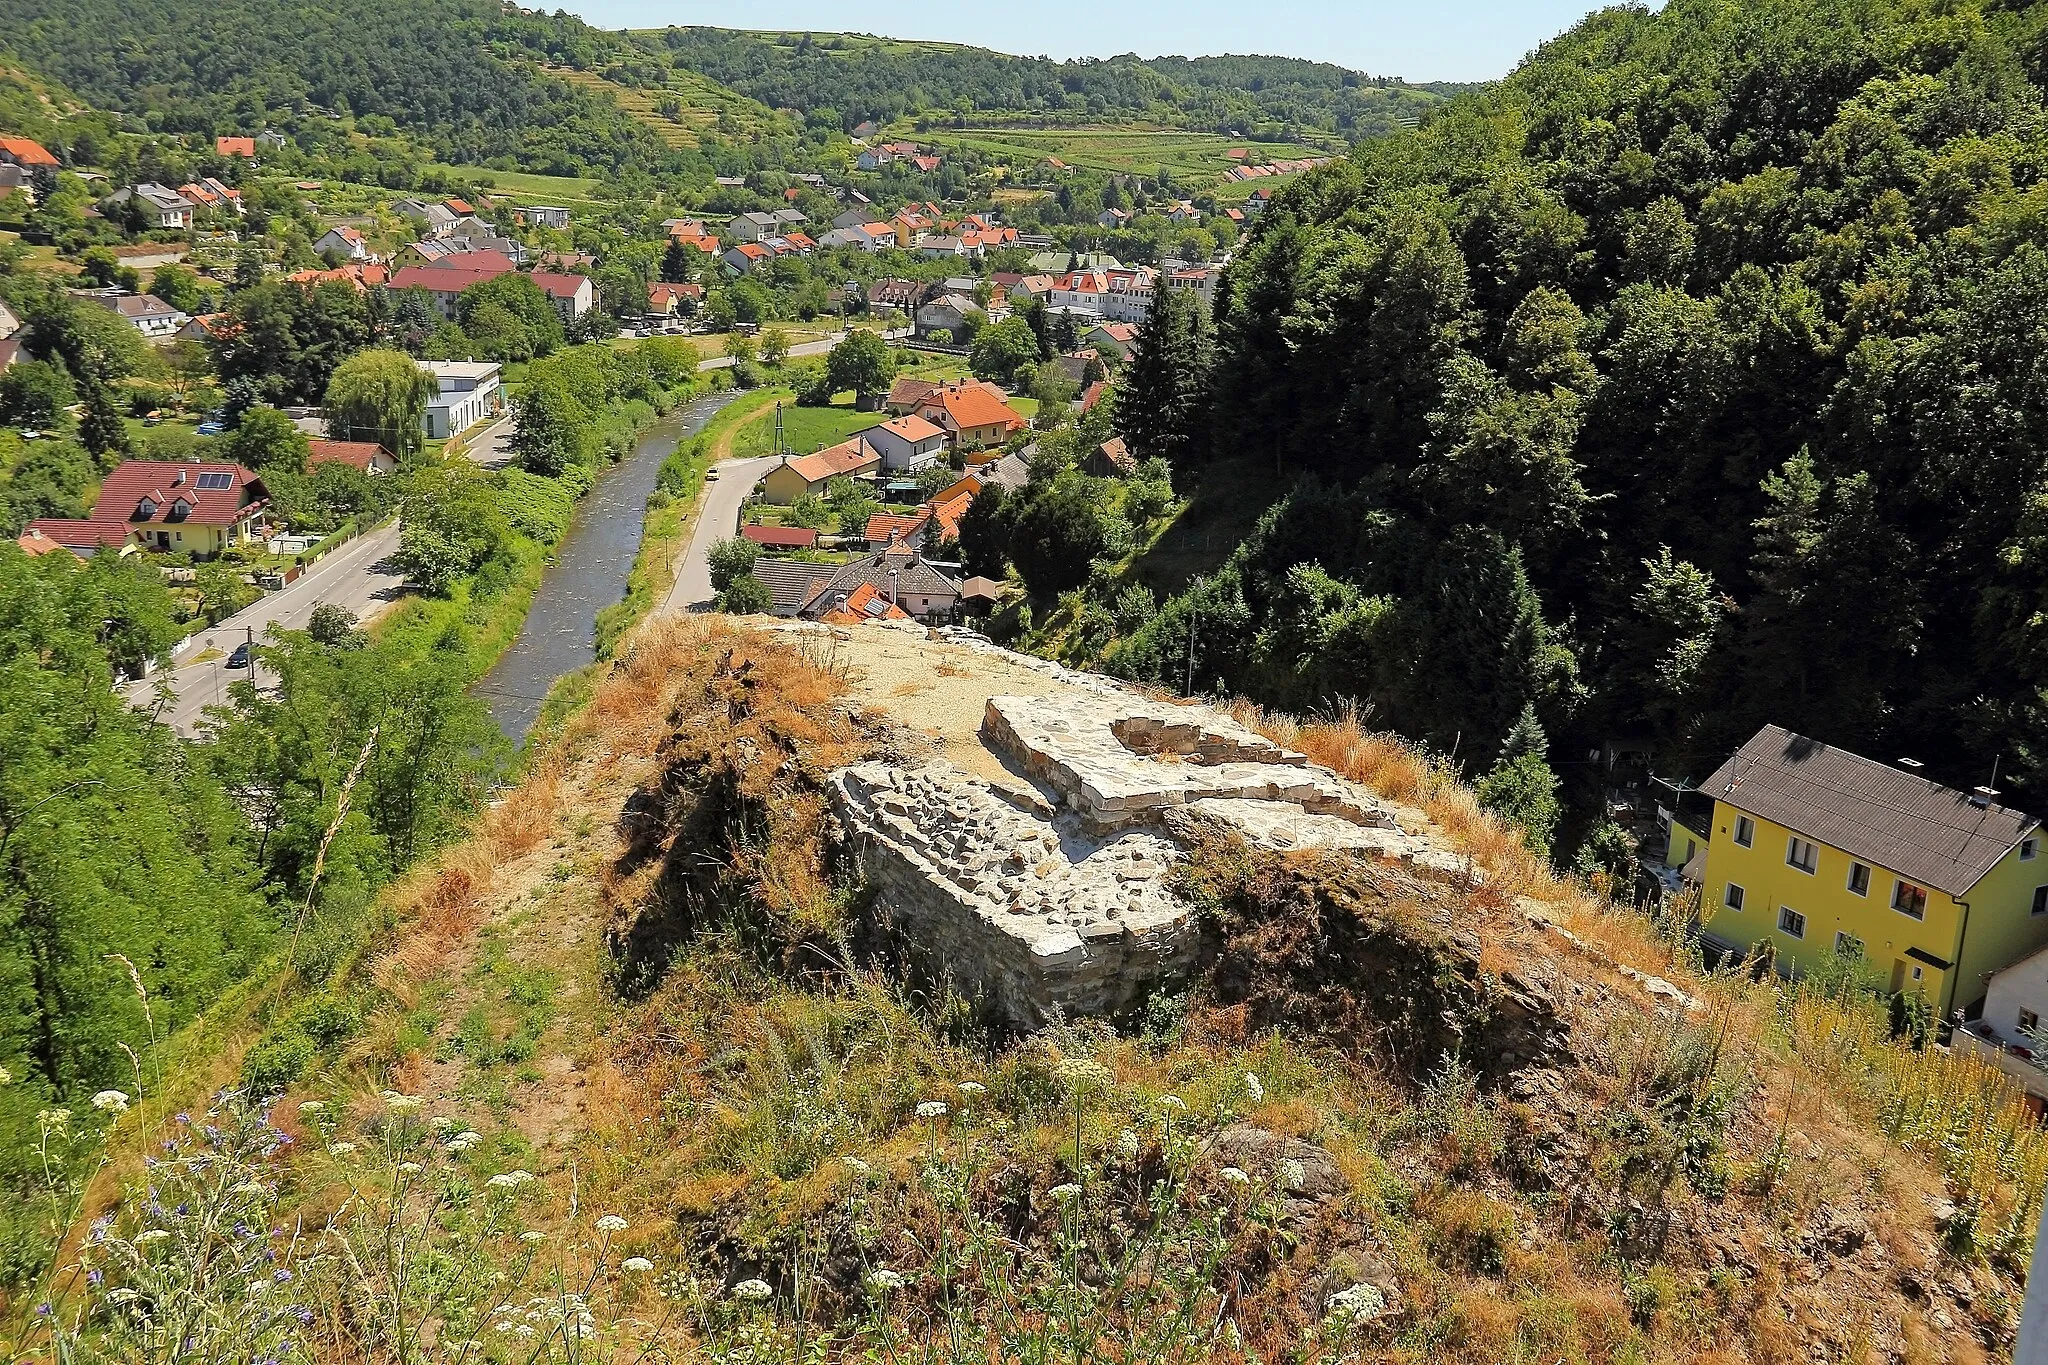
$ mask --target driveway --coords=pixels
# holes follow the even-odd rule
[[[708,553],[712,545],[737,533],[742,506],[755,483],[781,460],[777,455],[728,460],[714,466],[719,478],[706,481],[696,526],[673,587],[662,604],[662,610],[707,610],[715,599],[708,568]]]
[[[154,709],[159,688],[167,685],[174,696],[158,713],[158,718],[187,737],[198,731],[206,707],[227,702],[229,683],[250,676],[249,670],[226,668],[226,659],[235,647],[253,637],[260,646],[269,627],[304,630],[315,607],[325,603],[338,604],[365,621],[402,594],[404,577],[389,561],[399,542],[400,526],[394,521],[327,555],[296,581],[204,631],[188,647],[188,655],[214,652],[217,657],[172,667],[123,688],[132,705]]]
[[[472,435],[463,437],[461,450],[465,457],[482,468],[490,470],[503,469],[512,463],[514,456],[508,445],[513,429],[513,413],[509,405],[505,412],[488,426]]]

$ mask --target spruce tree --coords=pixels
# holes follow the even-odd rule
[[[84,412],[80,427],[80,440],[106,467],[131,451],[131,444],[127,427],[107,386],[95,381],[88,384],[84,398]]]

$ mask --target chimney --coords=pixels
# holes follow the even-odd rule
[[[1996,799],[2000,794],[1999,790],[1987,785],[1979,785],[1971,789],[1970,798],[1971,804],[1979,808],[1985,808],[1994,803]]]

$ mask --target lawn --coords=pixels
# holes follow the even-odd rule
[[[572,207],[579,204],[598,204],[599,180],[585,177],[561,177],[483,167],[436,163],[425,169],[437,169],[460,181],[510,194],[533,202]],[[402,197],[396,192],[388,192],[393,197]]]
[[[838,443],[857,433],[887,421],[890,415],[886,411],[857,412],[848,401],[825,408],[796,406],[792,400],[784,400],[782,410],[785,448],[799,455],[805,455]],[[743,457],[773,453],[775,409],[772,405],[751,418],[734,433],[732,455]]]

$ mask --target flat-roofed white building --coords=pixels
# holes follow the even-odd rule
[[[443,439],[458,434],[502,409],[501,365],[493,362],[451,361],[419,361],[420,368],[435,378],[438,390],[436,397],[429,401],[423,415],[423,429],[430,439]]]

